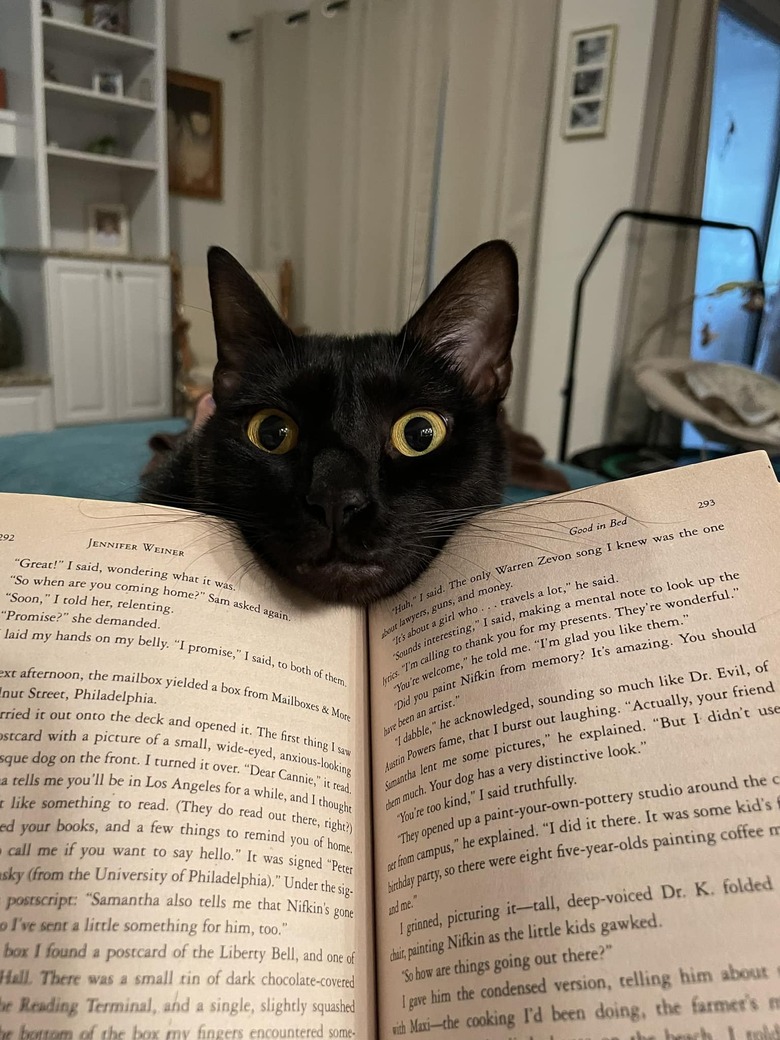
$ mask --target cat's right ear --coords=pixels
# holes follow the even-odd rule
[[[456,367],[475,397],[484,404],[498,404],[506,396],[512,372],[511,348],[518,318],[518,265],[514,251],[507,241],[495,240],[476,247],[448,273],[402,330],[400,336],[402,342],[420,343],[423,349],[444,359]]]
[[[236,259],[222,247],[212,246],[207,253],[208,272],[218,358],[214,373],[213,397],[218,406],[234,393],[258,351],[285,343],[292,337],[292,332],[276,311],[256,282]]]

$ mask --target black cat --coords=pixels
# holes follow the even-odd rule
[[[505,479],[505,443],[498,422],[499,405],[508,388],[518,305],[518,270],[514,252],[505,241],[491,241],[473,250],[450,272],[399,333],[351,336],[295,335],[279,317],[252,278],[228,252],[214,246],[207,255],[218,355],[214,376],[215,413],[143,482],[142,500],[192,509],[233,521],[251,552],[286,578],[321,599],[364,604],[402,589],[427,567],[455,529],[471,515],[500,502]]]

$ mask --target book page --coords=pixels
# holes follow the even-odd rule
[[[230,1040],[284,1036],[369,1037],[374,1019],[368,829],[365,616],[359,609],[329,608],[275,585],[221,522],[159,507],[4,495],[0,501],[0,556],[2,569],[0,714],[0,1036],[4,1040],[74,1036],[120,1040],[187,1038]]]
[[[485,515],[454,540],[435,569],[404,595],[375,607],[370,626],[380,1035],[384,1038],[436,1029],[462,1040],[593,1037],[645,1040],[775,1037],[780,1019],[780,737],[778,487],[765,455],[759,453],[582,491]]]

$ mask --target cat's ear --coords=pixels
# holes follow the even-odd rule
[[[511,348],[518,317],[518,266],[514,250],[505,240],[493,240],[475,248],[449,272],[419,309],[409,320],[400,334],[404,342],[421,344],[424,349],[437,354],[454,363],[477,398],[484,403],[498,403],[506,395],[511,377]]]
[[[234,392],[258,351],[288,342],[293,335],[252,277],[230,253],[220,247],[212,246],[207,253],[208,272],[218,358],[215,370],[213,396],[218,405]]]

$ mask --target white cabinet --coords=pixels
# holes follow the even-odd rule
[[[53,429],[53,418],[51,394],[51,387],[42,385],[0,386],[0,436],[19,433],[49,431]]]
[[[60,425],[167,416],[171,411],[166,77],[165,0],[136,0],[121,5],[128,15],[124,33],[108,32],[85,23],[84,0],[0,0],[0,68],[5,69],[13,112],[0,111],[0,264],[4,291],[21,324],[24,346],[23,378],[51,378],[55,420]],[[122,206],[128,230],[127,256],[96,252],[87,224],[90,204]],[[45,423],[47,393],[3,395],[0,432]],[[119,73],[122,85],[117,94],[95,89],[94,72],[100,68]]]
[[[170,416],[172,408],[170,269],[152,265],[132,264],[113,264],[113,302],[117,417],[121,419],[137,419]]]
[[[74,424],[111,421],[116,415],[114,357],[112,322],[112,266],[91,261],[71,260],[48,260],[45,265],[47,287],[50,357],[54,385],[55,419],[58,424]]]
[[[14,158],[17,153],[17,124],[18,118],[15,112],[12,112],[6,109],[0,109],[0,158]]]
[[[170,276],[168,268],[157,265],[52,258],[45,262],[48,309],[48,334],[53,382],[56,423],[63,425],[161,417],[171,414]]]

